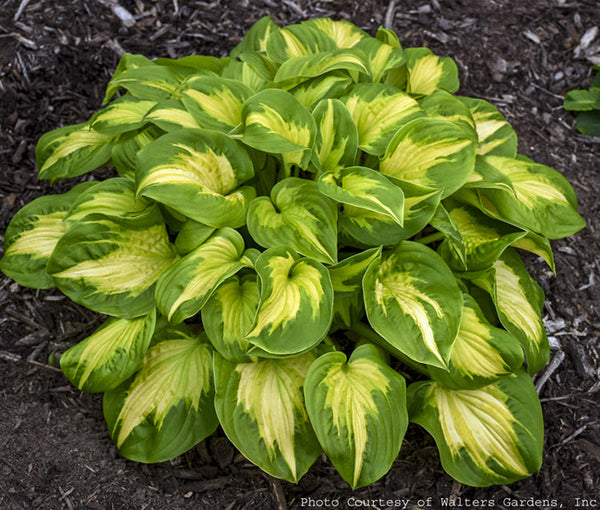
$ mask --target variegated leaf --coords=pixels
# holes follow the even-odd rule
[[[307,374],[305,384],[306,405],[308,413],[318,439],[325,452],[342,477],[355,489],[369,484],[379,479],[388,471],[399,452],[408,424],[408,415],[406,405],[406,387],[404,378],[387,365],[374,345],[364,344],[355,350],[348,361],[343,352],[332,352],[319,357],[311,366]]]
[[[118,80],[119,77],[128,70],[130,70],[145,66],[150,66],[155,65],[153,61],[142,55],[137,54],[125,53],[120,59],[111,80]],[[107,86],[104,98],[102,104],[106,105],[117,91],[121,89],[121,86],[115,83],[110,82]]]
[[[156,205],[143,197],[136,197],[134,183],[128,178],[112,178],[104,181],[94,182],[73,200],[64,220],[68,225],[83,221],[90,215],[101,214],[108,216],[135,219],[145,215],[155,214]]]
[[[156,64],[166,67],[175,73],[178,77],[183,79],[192,75],[207,74],[215,74],[220,75],[223,69],[230,61],[230,57],[226,57],[220,58],[212,56],[200,55],[188,55],[180,58],[158,58],[152,61]]]
[[[288,90],[312,78],[320,76],[334,71],[341,70],[351,73],[358,73],[368,75],[369,72],[362,57],[362,53],[358,53],[354,50],[337,49],[332,51],[295,57],[291,58],[283,63],[277,72],[273,80],[273,85],[279,89]]]
[[[95,183],[87,182],[76,186],[70,191],[61,195],[50,195],[37,198],[22,208],[14,215],[9,224],[4,235],[4,255],[0,262],[0,270],[21,285],[34,288],[50,288],[54,286],[53,280],[46,270],[46,266],[50,256],[56,245],[65,232],[67,227],[64,220],[68,210],[76,197]]]
[[[214,364],[216,393],[215,406],[220,424],[227,436],[243,455],[272,476],[297,483],[321,453],[321,449],[309,421],[304,402],[303,386],[306,374],[315,357],[311,352],[302,355],[283,359],[272,359],[251,363],[237,363],[230,362],[215,354]]]
[[[288,91],[310,110],[314,108],[316,104],[325,99],[336,99],[345,94],[352,83],[351,77],[346,73],[342,71],[337,71],[306,81]]]
[[[416,101],[405,93],[391,86],[380,84],[365,83],[356,85],[348,95],[344,96],[342,100],[350,112],[358,129],[359,139],[359,148],[367,153],[379,156],[383,154],[388,144],[399,128],[414,119],[425,115]]]
[[[254,265],[261,282],[260,301],[252,329],[246,334],[246,340],[259,348],[251,353],[270,355],[290,355],[305,352],[316,346],[326,335],[332,320],[333,290],[328,270],[316,260],[299,256],[290,249],[283,247],[269,249],[262,253]]]
[[[464,306],[459,332],[451,351],[447,370],[429,366],[428,370],[431,377],[445,387],[452,389],[474,389],[491,384],[505,375],[516,372],[523,366],[523,352],[521,346],[516,338],[504,330],[493,326],[489,323],[475,300],[467,294],[463,294]]]
[[[258,197],[250,203],[247,219],[247,227],[254,240],[260,245],[266,248],[282,246],[289,246],[301,254],[325,263],[335,263],[337,259],[337,209],[335,203],[321,194],[316,183],[305,179],[290,177],[279,182],[272,188],[271,197]]]
[[[494,264],[491,270],[473,280],[473,283],[487,291],[493,299],[498,315],[503,326],[518,339],[525,351],[528,373],[533,374],[541,370],[548,361],[550,352],[548,340],[542,320],[541,313],[544,302],[544,293],[540,286],[531,278],[517,252],[509,247]]]
[[[462,293],[456,282],[452,272],[437,253],[422,244],[410,241],[402,241],[392,252],[375,260],[366,271],[363,281],[363,288],[367,317],[374,330],[395,348],[414,361],[447,369],[448,360],[454,341],[458,333],[462,314]]]
[[[129,67],[121,72],[116,72],[107,87],[107,97],[110,89],[112,93],[124,88],[137,98],[152,101],[159,101],[170,97],[179,98],[177,90],[180,84],[184,80],[177,73],[167,67],[150,62],[148,65],[142,65],[138,67]]]
[[[447,472],[459,482],[473,486],[483,486],[507,484],[526,477],[538,470],[542,461],[544,429],[542,411],[534,386],[527,374],[522,371],[517,374],[506,375],[495,383],[479,389],[451,390],[431,381],[415,383],[408,388],[408,405],[410,420],[424,427],[434,438],[439,449],[442,465]]]
[[[130,318],[148,314],[154,307],[154,284],[160,275],[174,260],[176,253],[169,240],[163,218],[158,210],[153,209],[152,213],[133,219],[106,216],[101,214],[87,216],[85,222],[74,222],[56,245],[46,268],[59,289],[72,300],[94,311],[123,318]]]
[[[202,308],[210,296],[220,283],[244,267],[253,266],[248,253],[244,252],[244,242],[242,236],[234,229],[226,227],[218,230],[200,246],[171,265],[161,274],[156,287],[156,301],[158,309],[171,322],[176,324],[181,322],[185,319],[193,316]]]
[[[185,255],[196,249],[202,244],[214,233],[216,229],[190,219],[187,219],[180,228],[175,241],[175,247],[179,255]]]
[[[309,110],[305,107],[291,94],[285,91],[276,89],[270,89],[259,92],[245,102],[242,110],[243,130],[242,141],[253,148],[269,153],[287,155],[285,160],[288,165],[294,164],[306,169],[311,157],[311,150],[316,130],[315,121]]]
[[[250,187],[237,187],[254,176],[254,171],[251,159],[241,145],[222,133],[201,129],[183,129],[166,134],[144,147],[138,154],[137,193],[155,200],[172,208],[184,216],[216,228],[224,226],[238,227],[244,224],[248,203],[254,196],[254,190]]]
[[[464,129],[467,137],[477,139],[476,125],[468,106],[458,98],[444,90],[440,89],[432,93],[419,99],[419,104],[423,109],[429,118],[440,119],[450,121]]]
[[[369,210],[389,217],[402,226],[404,214],[404,194],[401,188],[392,182],[379,172],[370,168],[358,166],[354,166],[341,169],[336,172],[327,172],[321,175],[317,181],[319,189],[322,193],[338,202]]]
[[[248,362],[251,358],[246,354],[253,345],[246,341],[245,337],[252,327],[260,300],[260,291],[257,276],[253,274],[247,274],[240,277],[234,276],[222,283],[211,296],[202,310],[202,322],[206,333],[215,349],[227,360],[238,362]]]
[[[505,249],[517,240],[525,236],[526,232],[506,223],[490,218],[477,209],[466,204],[455,201],[450,198],[444,202],[445,207],[457,230],[465,249],[465,256],[464,265],[448,241],[443,242],[439,248],[439,253],[454,270],[478,271],[486,269],[494,263]]]
[[[507,178],[511,182],[514,192],[497,189],[487,188],[478,190],[482,206],[486,212],[498,218],[539,234],[550,239],[562,238],[573,234],[585,226],[585,222],[577,212],[577,200],[572,187],[565,177],[555,170],[522,157],[515,159],[502,156],[491,156],[485,156],[485,162]]]
[[[375,38],[370,37],[362,39],[355,47],[357,50],[363,51],[366,57],[365,61],[372,83],[381,83],[386,72],[399,68],[405,63],[406,59],[405,55],[402,49]]]
[[[381,247],[363,251],[347,257],[343,260],[328,268],[331,278],[333,289],[337,293],[354,293],[362,290],[362,282],[364,274],[370,264],[381,255]]]
[[[492,155],[512,157],[516,157],[517,153],[517,137],[514,130],[499,111],[490,103],[482,99],[463,97],[458,97],[469,109],[473,118],[477,132],[479,145],[477,153],[481,155]]]
[[[186,81],[181,92],[183,104],[202,127],[218,130],[227,133],[242,123],[241,113],[244,102],[254,93],[252,89],[238,81],[210,75],[191,76],[193,77]]]
[[[461,126],[447,120],[427,118],[417,118],[398,130],[388,145],[380,164],[380,171],[385,174],[418,184],[443,190],[442,198],[449,196],[465,184],[473,172],[475,163],[476,139],[469,136]]]
[[[151,109],[157,105],[156,101],[140,99],[131,95],[126,95],[115,100],[106,107],[93,115],[89,122],[92,129],[93,130],[106,135],[114,136],[141,128],[147,123],[146,115]]]
[[[362,290],[352,293],[342,293],[334,292],[333,315],[332,324],[330,329],[330,333],[337,331],[339,329],[346,330],[350,330],[365,316],[364,300]]]
[[[333,20],[329,18],[315,18],[302,23],[303,26],[313,27],[331,37],[338,48],[343,49],[356,47],[362,40],[370,38],[367,33],[352,23],[344,20]]]
[[[442,203],[440,203],[429,224],[442,233],[445,238],[446,247],[452,261],[456,263],[455,270],[465,271],[467,267],[465,243],[454,220]],[[424,235],[417,241],[427,243],[428,235]],[[432,236],[437,236],[437,233],[433,233]]]
[[[119,175],[135,182],[135,177],[137,165],[137,154],[139,150],[165,133],[156,126],[149,126],[149,127],[139,131],[131,133],[126,133],[117,137],[114,141],[111,152],[111,162],[115,167]]]
[[[351,114],[342,102],[336,99],[324,99],[318,103],[313,112],[317,128],[316,136],[314,141],[313,162],[320,172],[333,172],[354,164],[358,149],[358,132]]]
[[[401,188],[404,194],[404,202],[403,223],[402,227],[389,216],[350,205],[346,205],[340,215],[340,228],[345,241],[359,248],[384,245],[384,246],[393,245],[404,239],[408,239],[423,229],[431,220],[440,204],[441,190],[421,186],[392,177],[388,177],[394,184]]]
[[[36,149],[36,161],[40,179],[49,179],[53,183],[64,178],[79,176],[103,166],[110,160],[112,148],[113,137],[91,129],[88,123],[82,123],[56,129],[45,134],[39,139]]]
[[[443,89],[451,93],[457,92],[459,87],[458,72],[456,64],[452,58],[448,57],[440,57],[436,55],[427,48],[409,48],[405,50],[407,64],[408,78],[406,88],[408,93],[419,96],[432,94],[438,89]]]
[[[252,25],[252,26],[245,34],[241,42],[230,52],[230,56],[234,58],[238,57],[245,53],[265,53],[267,49],[267,40],[271,34],[280,30],[276,23],[269,16],[265,16]]]
[[[182,454],[210,435],[216,430],[218,423],[214,407],[214,394],[212,372],[212,351],[204,336],[200,337],[173,334],[171,338],[164,340],[150,348],[145,357],[141,368],[135,377],[114,390],[105,393],[103,404],[104,414],[111,437],[122,455],[128,459],[147,463],[162,462]]]
[[[553,272],[556,273],[553,253],[552,248],[548,239],[532,232],[528,232],[525,236],[518,239],[512,243],[513,247],[527,251],[528,251],[542,258],[548,265]]]
[[[289,25],[277,31],[272,31],[269,36],[266,42],[266,50],[268,58],[272,61],[281,64],[292,58],[332,51],[339,48],[334,38],[325,31],[314,22],[309,20],[299,24]]]
[[[146,115],[146,120],[161,129],[167,132],[183,128],[197,129],[202,127],[193,115],[186,110],[183,104],[180,100],[172,99],[167,99],[159,102]]]
[[[154,309],[149,315],[133,319],[124,319],[110,318],[104,322],[102,326],[91,335],[65,352],[60,359],[60,366],[67,379],[79,389],[88,392],[104,392],[114,389],[135,373],[141,365],[151,340],[154,331],[156,320],[156,313]]]
[[[274,76],[274,73],[270,71],[265,62],[265,57],[253,53],[253,58],[254,66],[248,62],[233,60],[224,68],[221,76],[226,79],[233,80],[241,83],[253,91],[257,92],[266,88]],[[257,62],[260,64],[257,66]]]
[[[253,74],[258,75],[254,78],[262,81],[260,82],[266,82],[263,87],[260,87],[261,90],[267,87],[274,77],[279,67],[279,64],[269,59],[267,55],[263,52],[256,53],[252,52],[241,53],[239,57],[241,61],[251,67]]]
[[[383,27],[379,27],[376,34],[376,39],[389,45],[397,49],[401,49],[402,51],[402,46],[397,34],[393,30],[387,29]]]
[[[496,189],[506,191],[514,195],[516,193],[512,182],[510,178],[488,162],[487,156],[476,155],[474,171],[469,178],[463,189],[459,190],[454,197],[476,206],[479,204],[479,197],[475,194],[469,198],[462,198],[463,193],[467,197],[472,190],[483,189]]]

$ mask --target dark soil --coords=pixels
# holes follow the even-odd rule
[[[348,19],[372,33],[387,20],[406,46],[426,46],[457,61],[462,81],[461,94],[488,99],[500,109],[518,132],[520,152],[559,170],[574,184],[588,228],[571,238],[554,242],[557,276],[532,256],[527,263],[547,293],[545,317],[553,342],[552,361],[541,394],[546,424],[545,458],[542,469],[528,479],[508,486],[477,489],[459,485],[442,471],[434,442],[411,425],[397,462],[386,477],[366,488],[353,492],[323,457],[296,486],[272,479],[244,459],[220,432],[182,457],[157,465],[141,465],[120,458],[110,441],[103,421],[100,396],[76,392],[52,365],[54,357],[98,327],[100,318],[63,298],[56,290],[38,291],[23,288],[0,275],[0,509],[96,508],[101,509],[279,509],[308,507],[439,508],[448,497],[455,507],[538,508],[600,506],[600,209],[600,140],[577,135],[572,115],[562,109],[562,98],[568,90],[589,86],[592,70],[588,59],[600,58],[598,36],[591,42],[589,29],[600,24],[600,6],[596,0],[391,0],[293,0],[273,1],[122,0],[120,4],[135,16],[135,24],[128,29],[113,12],[110,0],[0,0],[0,233],[17,210],[39,195],[66,191],[73,182],[53,186],[36,180],[34,150],[37,139],[49,129],[86,120],[100,105],[103,89],[124,50],[152,57],[203,54],[225,56],[254,22],[267,13],[282,25],[321,15]]]

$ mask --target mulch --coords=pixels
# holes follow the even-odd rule
[[[0,508],[13,509],[180,509],[385,508],[440,508],[448,497],[447,506],[458,508],[496,507],[572,508],[600,502],[600,200],[600,140],[577,134],[572,115],[561,107],[565,92],[590,85],[593,63],[600,63],[600,8],[596,0],[404,0],[323,0],[191,1],[179,0],[0,0],[0,233],[17,210],[39,195],[64,192],[74,184],[37,182],[34,153],[36,141],[46,130],[86,120],[100,105],[105,85],[124,51],[155,57],[176,57],[191,54],[226,55],[255,21],[266,14],[282,25],[321,15],[350,20],[371,33],[384,24],[397,32],[405,47],[424,46],[456,60],[461,78],[460,94],[487,99],[498,107],[519,134],[519,152],[562,172],[573,184],[588,227],[573,237],[553,242],[558,273],[554,275],[534,256],[526,262],[546,293],[544,316],[553,347],[550,365],[537,378],[546,423],[545,454],[542,470],[527,479],[507,486],[476,489],[456,483],[442,471],[434,442],[412,425],[393,469],[377,483],[353,492],[323,456],[296,486],[269,477],[243,458],[220,431],[177,460],[155,465],[136,464],[119,457],[106,432],[99,395],[83,394],[73,389],[52,363],[55,357],[95,329],[102,319],[65,299],[57,290],[39,291],[23,288],[0,275]],[[98,179],[111,174],[105,170],[94,173]]]

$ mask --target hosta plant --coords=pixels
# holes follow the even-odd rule
[[[22,285],[37,288],[56,287],[70,299],[107,317],[100,328],[60,357],[63,373],[80,390],[104,393],[104,413],[111,436],[122,456],[142,462],[160,462],[184,453],[220,427],[245,457],[273,476],[296,482],[323,452],[354,489],[382,478],[398,455],[409,421],[420,425],[435,438],[444,469],[458,481],[475,486],[505,484],[525,477],[540,468],[543,440],[542,411],[531,378],[548,362],[549,346],[540,314],[545,297],[520,258],[523,251],[533,252],[554,268],[549,240],[571,235],[583,227],[572,188],[559,172],[517,154],[517,135],[498,110],[487,101],[453,95],[459,87],[456,63],[425,48],[403,49],[395,33],[381,28],[374,38],[349,22],[315,19],[282,28],[266,17],[254,25],[228,58],[197,56],[154,60],[126,53],[108,85],[103,108],[82,124],[58,128],[40,138],[36,154],[40,178],[52,181],[79,176],[102,166],[115,167],[114,178],[84,181],[65,194],[40,197],[16,213],[5,234],[2,271]]]

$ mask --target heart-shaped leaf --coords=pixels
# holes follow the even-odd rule
[[[232,363],[217,355],[214,360],[216,393],[215,406],[220,424],[227,436],[243,455],[270,475],[296,483],[302,477],[322,452],[309,421],[304,402],[303,386],[305,376],[314,358],[312,352],[299,356],[265,360],[252,363]]]
[[[244,339],[252,327],[260,300],[260,289],[256,274],[248,274],[241,277],[234,276],[222,283],[211,296],[202,310],[202,322],[206,332],[213,346],[225,359],[238,362],[248,362],[251,358],[246,354],[253,345]]]
[[[104,414],[112,440],[124,457],[140,462],[161,462],[175,457],[187,451],[216,430],[218,423],[213,404],[214,395],[212,371],[212,350],[205,337],[197,337],[180,334],[155,344],[147,353],[140,370],[133,379],[113,390],[105,393],[103,402]]]
[[[443,190],[442,198],[449,196],[465,184],[473,172],[477,145],[474,137],[469,136],[461,125],[446,120],[423,117],[415,119],[398,130],[388,145],[380,164],[380,172],[420,185]]]
[[[287,355],[305,352],[318,344],[326,335],[331,324],[333,303],[333,290],[329,273],[323,265],[312,259],[297,256],[292,250],[283,247],[268,249],[256,260],[255,268],[261,280],[260,302],[253,327],[246,336],[246,340],[269,354],[276,355]]]
[[[279,182],[272,188],[271,197],[258,197],[250,203],[247,219],[248,230],[256,242],[266,248],[282,246],[289,246],[299,253],[325,263],[335,263],[337,258],[337,209],[334,201],[323,196],[315,182],[304,179],[290,177]]]
[[[253,177],[254,171],[252,161],[242,146],[224,134],[213,131],[197,129],[181,129],[164,135],[146,146],[138,152],[137,194],[153,199],[172,208],[179,213],[196,221],[218,228],[224,226],[238,227],[244,224],[248,203],[254,196],[254,189],[238,186]]]
[[[528,375],[522,371],[517,374],[508,375],[493,384],[477,389],[450,390],[437,383],[428,381],[411,384],[408,389],[408,404],[410,420],[424,427],[434,438],[438,447],[443,467],[452,477],[462,483],[479,487],[483,486],[507,484],[526,477],[539,469],[542,461],[544,429],[541,406],[534,387]]]
[[[363,344],[355,350],[348,361],[342,352],[333,352],[325,354],[312,363],[307,375],[305,383],[306,407],[317,437],[326,454],[341,475],[354,489],[374,482],[388,471],[399,452],[408,424],[408,416],[406,406],[406,388],[404,378],[388,366],[376,347],[370,344]]]
[[[363,288],[367,317],[374,330],[378,333],[394,348],[415,361],[447,369],[451,349],[459,330],[462,313],[462,294],[452,272],[437,253],[422,244],[410,241],[402,241],[392,252],[374,260],[367,270],[363,280]]]
[[[169,267],[159,278],[156,289],[156,300],[159,311],[167,317],[169,321],[176,324],[196,314],[204,305],[212,293],[220,283],[237,272],[243,267],[252,266],[248,253],[244,252],[244,242],[242,237],[236,230],[226,227],[216,231],[208,240]]]
[[[0,270],[21,285],[34,288],[50,288],[54,286],[53,280],[46,270],[46,266],[50,256],[59,240],[66,231],[67,226],[64,220],[73,202],[77,197],[95,183],[87,182],[78,185],[68,192],[61,195],[50,195],[37,198],[19,210],[11,220],[4,235],[4,255],[0,261]]]
[[[74,301],[94,311],[123,318],[130,318],[148,314],[155,307],[154,294],[154,285],[159,276],[173,261],[176,255],[174,248],[170,242],[162,215],[155,207],[149,213],[134,219],[97,214],[87,216],[85,220],[71,225],[56,245],[48,263],[47,269],[61,291]]]
[[[404,214],[404,194],[401,188],[389,180],[382,174],[370,168],[358,166],[354,166],[341,169],[335,172],[328,172],[320,176],[318,183],[319,189],[322,193],[338,202],[351,205],[391,217],[395,222],[402,226]]]
[[[67,379],[78,389],[88,392],[103,392],[111,390],[117,387],[136,372],[141,365],[153,335],[156,321],[156,313],[154,309],[150,314],[134,319],[123,319],[111,318],[104,322],[102,326],[91,335],[65,352],[60,358],[60,366]]]

